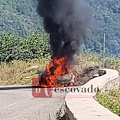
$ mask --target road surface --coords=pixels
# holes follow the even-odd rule
[[[34,98],[32,95],[32,88],[23,88],[15,87],[17,88],[11,87],[0,87],[0,120],[49,120],[50,116],[51,118],[51,120],[54,120],[55,118],[56,113],[61,107],[64,103],[64,98]]]

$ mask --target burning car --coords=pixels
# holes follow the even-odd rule
[[[78,51],[79,53],[81,43],[86,36],[87,30],[89,28],[92,15],[92,11],[90,5],[86,4],[81,0],[38,0],[38,8],[37,10],[39,14],[42,18],[44,23],[44,27],[45,31],[50,35],[49,41],[51,49],[51,53],[52,55],[50,64],[47,66],[45,71],[39,78],[39,82],[42,88],[43,87],[57,87],[69,85],[74,85],[75,82],[77,78],[77,76],[74,65],[74,56]]]

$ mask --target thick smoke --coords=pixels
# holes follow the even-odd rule
[[[54,56],[58,57],[66,56],[70,58],[72,58],[75,53],[79,50],[81,42],[86,36],[87,30],[89,28],[91,19],[92,17],[92,11],[90,6],[82,1],[83,0],[38,0],[38,11],[39,15],[43,18],[44,22],[44,27],[46,31],[46,32],[50,34],[50,43],[53,57]]]

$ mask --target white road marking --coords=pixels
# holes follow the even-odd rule
[[[10,104],[0,109],[0,111],[9,107],[13,106],[22,102],[30,99],[34,97],[30,97],[25,99],[24,99],[20,101],[16,102],[12,104]]]

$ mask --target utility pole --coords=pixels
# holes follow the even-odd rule
[[[106,36],[104,32],[104,36],[103,47],[103,71],[105,67],[105,44]]]

